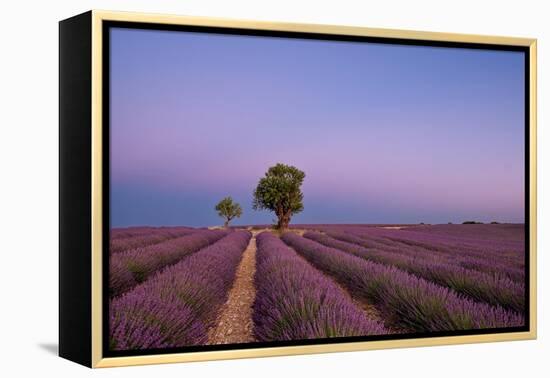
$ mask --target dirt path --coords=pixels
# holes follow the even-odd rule
[[[243,343],[255,341],[253,334],[252,307],[255,298],[256,292],[254,285],[254,276],[256,268],[256,234],[259,232],[253,232],[253,235],[246,249],[243,254],[243,257],[237,269],[235,281],[229,293],[228,299],[222,307],[217,319],[216,324],[209,332],[209,344]]]

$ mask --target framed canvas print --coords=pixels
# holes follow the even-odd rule
[[[314,25],[91,11],[60,22],[60,355],[83,365],[97,367],[527,339],[536,338],[536,40],[530,39]]]

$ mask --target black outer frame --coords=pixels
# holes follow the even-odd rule
[[[91,264],[91,202],[91,163],[92,45],[92,11],[59,22],[59,356],[92,368],[92,345]]]
[[[60,211],[59,312],[59,354],[63,357],[91,368],[91,315],[93,310],[91,304],[91,173],[92,54],[92,12],[87,12],[60,22],[60,79],[59,84],[60,100]],[[122,351],[109,351],[108,338],[108,296],[103,296],[103,357],[114,357],[204,351],[259,348],[264,347],[328,344],[357,341],[392,340],[434,337],[518,332],[530,330],[530,288],[529,284],[530,184],[530,110],[530,60],[529,47],[494,45],[478,43],[447,42],[390,38],[242,29],[217,27],[174,25],[113,21],[103,21],[103,80],[102,87],[103,157],[109,157],[109,47],[108,28],[113,26],[131,28],[277,37],[396,44],[512,51],[522,51],[525,57],[525,192],[526,296],[525,326],[512,328],[419,334],[395,335],[372,337],[353,337],[300,341],[201,346],[152,350]],[[109,244],[109,192],[109,158],[104,158],[102,162],[103,180],[103,241],[103,251],[107,251]],[[108,258],[103,258],[103,292],[108,292]]]

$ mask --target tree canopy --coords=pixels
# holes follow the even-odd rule
[[[254,192],[253,207],[256,210],[266,210],[273,211],[278,218],[277,228],[281,229],[286,229],[290,222],[291,216],[303,210],[303,194],[301,190],[301,186],[305,177],[305,173],[295,167],[279,163],[274,166],[269,168],[264,177],[261,178]]]
[[[224,198],[216,205],[215,209],[220,217],[224,218],[224,226],[227,227],[232,219],[240,217],[242,214],[242,208],[238,203],[234,202],[232,198],[228,196]]]

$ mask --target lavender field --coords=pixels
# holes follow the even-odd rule
[[[136,227],[111,229],[109,264],[109,342],[112,350],[137,350],[215,344],[231,344],[359,336],[370,336],[520,327],[525,323],[525,261],[524,224],[398,225],[328,225],[293,225],[281,234],[266,226],[253,226],[211,229],[183,227]]]

